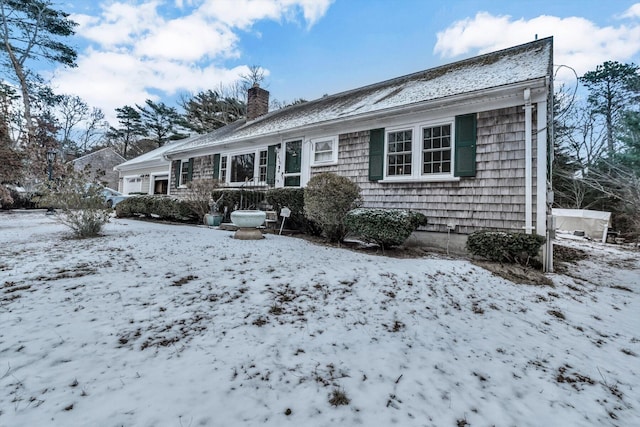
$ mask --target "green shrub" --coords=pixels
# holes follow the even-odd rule
[[[497,231],[476,231],[468,236],[466,245],[467,249],[471,254],[483,257],[493,261],[513,263],[528,264],[531,258],[536,258],[541,247],[545,243],[546,238],[540,235]]]
[[[394,210],[363,208],[359,208],[351,211],[346,215],[344,222],[349,232],[355,233],[366,241],[376,243],[383,248],[387,248],[403,244],[410,235],[414,231],[421,225],[426,225],[428,219],[423,214],[406,210]]]
[[[290,217],[286,219],[286,228],[299,230],[305,233],[313,235],[320,235],[321,231],[317,224],[305,216],[304,211],[304,188],[275,188],[267,191],[266,198],[268,203],[272,206],[275,211],[279,213],[283,207],[288,207],[291,211]]]
[[[344,218],[349,211],[357,207],[361,201],[360,190],[359,186],[348,178],[331,173],[321,173],[312,177],[304,190],[304,212],[306,217],[318,224],[324,236],[332,242],[340,242],[346,234],[346,228],[344,224]]]
[[[132,196],[120,202],[116,205],[116,216],[120,218],[138,216],[155,217],[163,220],[194,223],[200,223],[202,220],[197,212],[193,210],[188,201],[163,196],[145,195],[143,196]]]

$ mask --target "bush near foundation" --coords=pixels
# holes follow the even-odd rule
[[[494,231],[477,231],[469,235],[466,245],[467,250],[472,254],[478,256],[494,261],[510,263],[529,264],[530,260],[537,257],[540,249],[547,239],[544,236],[512,232]]]
[[[321,231],[317,224],[305,216],[304,209],[304,188],[275,188],[267,191],[266,198],[268,202],[278,214],[283,207],[288,207],[291,211],[290,217],[285,220],[285,227],[289,229],[295,229],[311,235],[320,235]]]
[[[336,242],[342,241],[346,234],[346,228],[343,221],[349,211],[359,206],[361,199],[359,186],[348,178],[331,173],[321,173],[312,177],[304,190],[304,210],[305,216],[318,224],[323,234],[329,241]]]
[[[174,198],[161,196],[146,195],[144,196],[136,196],[130,197],[120,202],[116,206],[116,216],[120,218],[137,216],[154,217],[162,220],[183,222],[198,223],[202,221],[198,213],[193,210],[188,201],[180,200]]]
[[[403,244],[410,235],[414,231],[421,225],[426,225],[427,221],[426,216],[420,213],[407,210],[387,209],[357,208],[351,211],[347,214],[344,221],[348,231],[359,236],[368,242],[372,242],[377,244],[384,249]]]

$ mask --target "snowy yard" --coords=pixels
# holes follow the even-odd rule
[[[41,213],[0,213],[0,426],[392,426],[640,426],[640,253],[614,247],[570,241],[565,244],[589,249],[589,257],[568,266],[569,275],[550,274],[554,287],[510,283],[467,261],[431,255],[420,258],[391,258],[317,245],[301,239],[271,235],[260,241],[235,241],[229,232],[201,227],[172,225],[115,219],[107,226],[104,237],[87,240],[68,239],[66,229]]]

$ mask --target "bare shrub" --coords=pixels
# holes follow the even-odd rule
[[[74,235],[79,238],[97,237],[105,224],[109,222],[111,210],[106,204],[102,193],[103,187],[98,184],[89,182],[83,174],[71,172],[63,178],[51,182],[43,191],[38,201],[40,206],[51,207],[56,210],[54,218],[59,222],[70,228]]]
[[[213,200],[213,192],[219,188],[219,181],[215,179],[199,178],[201,179],[194,179],[187,184],[188,190],[186,194],[185,200],[190,209],[202,220],[204,220],[205,215],[209,213],[217,212],[217,202]]]

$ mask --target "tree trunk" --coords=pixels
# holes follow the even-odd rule
[[[24,106],[24,117],[27,128],[27,140],[29,144],[33,139],[35,131],[31,115],[31,106],[27,80],[23,67],[19,60],[16,58],[11,45],[5,36],[4,45],[9,57],[19,82]]]

